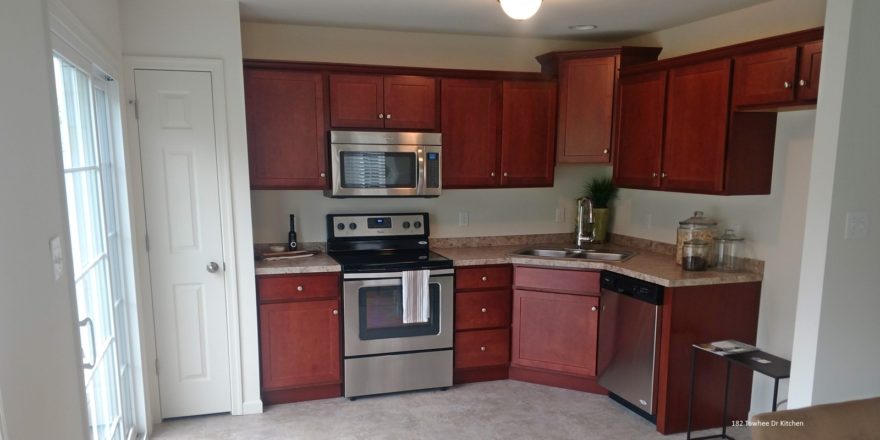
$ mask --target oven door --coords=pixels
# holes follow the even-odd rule
[[[343,285],[344,323],[344,351],[346,357],[390,353],[451,348],[453,344],[453,269],[433,270],[429,280],[429,318],[426,323],[404,324],[402,310],[402,273],[345,274]]]
[[[331,144],[331,176],[333,197],[414,197],[418,196],[427,197],[438,196],[441,188],[440,146]]]

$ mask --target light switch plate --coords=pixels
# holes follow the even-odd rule
[[[56,236],[50,239],[50,246],[54,277],[56,281],[62,277],[63,273],[63,254],[61,246],[60,237]]]
[[[864,211],[848,211],[846,214],[846,225],[844,239],[848,240],[852,239],[854,240],[867,238],[869,227],[869,220],[868,213]]]

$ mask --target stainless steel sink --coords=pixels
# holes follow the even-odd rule
[[[532,247],[515,252],[516,255],[566,259],[570,259],[594,261],[626,261],[634,256],[635,252],[600,247],[583,249],[573,248]]]

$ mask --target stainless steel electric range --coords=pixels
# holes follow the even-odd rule
[[[454,273],[452,261],[428,250],[429,226],[427,213],[402,214],[331,214],[327,216],[328,254],[341,264],[343,276],[344,352],[344,395],[349,398],[395,392],[452,386],[453,358],[453,303]]]

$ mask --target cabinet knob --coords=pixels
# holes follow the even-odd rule
[[[481,278],[481,282],[482,281],[484,282],[488,280],[488,277],[486,276],[482,276]]]
[[[338,315],[338,309],[333,309],[332,312],[333,315]]]
[[[386,116],[382,113],[380,113],[379,115],[378,113],[378,118],[380,119],[384,119],[385,117]]]
[[[486,351],[486,347],[485,346],[481,346],[480,349],[480,351],[484,352]]]
[[[481,308],[481,311],[482,313],[486,313],[487,312],[487,308],[483,307],[485,308]]]
[[[507,171],[506,173],[505,171],[503,174],[504,177],[507,177],[508,175]]]
[[[803,79],[802,79],[800,80],[799,81],[799,86],[803,87],[807,86],[807,81]]]
[[[603,154],[607,155],[609,151],[608,149],[604,149],[603,152]]]
[[[668,175],[664,172],[661,173],[661,178],[666,178],[667,176]]]
[[[385,118],[387,119],[391,119],[391,114],[386,114]]]
[[[591,309],[591,311],[596,312],[598,310],[596,306],[592,306]]]
[[[491,178],[492,177],[495,177],[495,173],[494,171],[490,173]]]
[[[300,292],[304,291],[304,287],[302,285],[298,285],[296,289],[296,290]]]
[[[322,178],[326,177],[326,173],[322,172],[320,173],[320,177],[322,177]]]
[[[792,88],[791,87],[791,83],[787,81],[784,81],[783,87],[786,89]]]
[[[652,172],[652,177],[655,178],[659,175],[658,174],[657,172]]]

